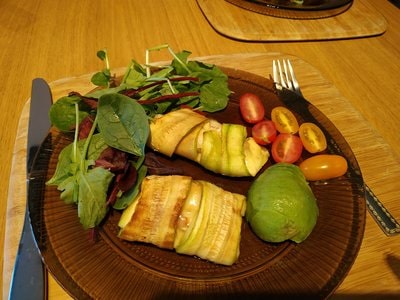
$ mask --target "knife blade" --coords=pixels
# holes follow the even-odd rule
[[[14,267],[11,284],[9,298],[10,300],[19,299],[47,299],[47,273],[43,264],[39,249],[34,236],[29,215],[29,203],[27,202],[23,230]],[[26,167],[27,177],[27,195],[29,190],[31,166],[41,144],[49,132],[50,126],[50,122],[48,114],[52,101],[51,91],[46,81],[41,78],[35,78],[32,83],[32,88],[30,104],[29,125],[27,139],[27,163]]]
[[[387,236],[394,236],[400,234],[400,225],[390,212],[386,209],[382,202],[378,199],[371,189],[364,183],[363,187],[365,196],[366,203],[367,209],[376,222],[382,230]],[[286,89],[277,90],[277,91],[284,103],[290,108],[297,112],[309,121],[319,125],[321,124],[310,110],[313,106],[304,98],[300,95]],[[313,110],[316,110],[315,106]]]
[[[400,8],[400,0],[389,0],[389,2],[390,2],[395,6],[398,8]]]

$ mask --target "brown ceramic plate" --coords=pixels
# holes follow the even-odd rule
[[[300,122],[316,121],[327,134],[330,152],[343,154],[349,162],[349,171],[342,177],[333,180],[310,184],[318,201],[320,214],[316,227],[309,237],[301,244],[286,242],[275,244],[263,242],[254,235],[245,221],[243,227],[239,260],[232,266],[222,266],[189,256],[181,255],[146,244],[126,242],[117,237],[120,212],[114,210],[101,226],[96,244],[89,241],[88,232],[83,229],[78,220],[76,206],[64,204],[55,188],[43,185],[54,173],[60,150],[71,141],[70,137],[51,130],[34,163],[29,194],[33,201],[30,211],[36,238],[47,268],[71,296],[77,299],[122,299],[207,298],[285,297],[304,296],[315,298],[324,298],[330,295],[346,276],[357,255],[363,237],[366,210],[362,178],[355,157],[343,137],[327,118],[305,100],[288,91],[277,93],[270,80],[241,71],[223,68],[229,76],[229,85],[233,93],[227,109],[212,116],[222,122],[241,123],[238,106],[238,98],[241,93],[248,91],[258,94],[264,99],[267,113],[276,105],[287,105],[294,111]],[[196,179],[206,179],[228,190],[245,194],[253,178],[228,178],[207,172],[196,164],[177,157],[170,159],[160,156],[166,163],[179,168]]]
[[[328,10],[337,8],[348,4],[352,2],[352,0],[304,0],[303,4],[298,4],[294,3],[289,0],[245,0],[245,1],[267,6],[274,8],[282,9],[301,10]]]
[[[239,7],[250,11],[265,15],[282,18],[297,19],[316,19],[327,18],[335,16],[345,12],[352,6],[353,0],[305,0],[303,4],[299,5],[299,4],[292,3],[288,0],[277,1],[271,0],[224,0]]]

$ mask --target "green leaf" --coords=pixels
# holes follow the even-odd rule
[[[118,93],[128,88],[127,87],[125,84],[123,84],[116,87],[100,89],[95,90],[85,95],[86,97],[98,99],[103,95],[108,94]]]
[[[65,180],[72,175],[69,171],[71,163],[72,163],[71,158],[71,153],[73,144],[72,143],[63,148],[58,157],[58,160],[56,169],[51,179],[50,179],[45,183],[48,185],[59,185]]]
[[[77,96],[67,96],[59,99],[51,106],[49,113],[50,120],[52,124],[60,130],[66,132],[74,130],[75,126],[76,115],[75,110],[75,103],[80,103],[81,99]],[[89,110],[85,110],[86,108],[82,105],[80,105],[79,116],[79,123],[89,114]]]
[[[177,61],[179,60],[173,59],[173,60],[171,63],[171,64],[175,70],[178,75],[188,75],[187,66],[187,62],[188,58],[191,54],[191,52],[186,50],[185,50],[181,52],[176,54],[176,55],[179,59],[182,62]],[[183,63],[184,65],[181,64],[181,62]]]
[[[219,111],[223,109],[227,106],[229,98],[230,91],[227,87],[224,78],[215,78],[209,84],[203,85],[200,89],[200,99],[201,105],[204,111],[210,112],[214,112]]]
[[[106,59],[107,55],[106,51],[104,50],[98,50],[96,54],[99,59],[104,60]]]
[[[154,81],[160,80],[164,80],[168,78],[171,74],[173,71],[175,69],[170,66],[168,66],[164,68],[153,73],[147,80],[149,81],[156,80]]]
[[[110,76],[103,72],[97,72],[92,76],[91,81],[94,85],[105,87],[107,87],[109,83],[110,77]]]
[[[146,72],[144,68],[138,63],[135,61],[133,59],[130,65],[125,73],[123,78],[122,83],[132,87],[138,87],[142,85],[145,81],[147,77],[146,76]]]
[[[94,227],[98,225],[106,215],[108,208],[106,204],[108,187],[114,175],[109,171],[100,167],[99,167],[88,170],[87,172],[80,172],[77,176],[79,187],[78,215],[81,223],[85,229]]]
[[[139,193],[140,191],[141,184],[147,173],[147,167],[143,164],[138,170],[138,175],[136,183],[130,190],[123,193],[121,197],[119,197],[113,206],[114,209],[122,210],[129,206]]]
[[[47,185],[57,185],[60,191],[64,190],[59,185],[65,186],[64,180],[69,180],[69,177],[74,176],[78,171],[79,167],[79,163],[73,163],[72,160],[73,143],[72,143],[63,148],[59,155],[56,169],[51,179],[46,182]],[[108,147],[104,140],[100,134],[96,134],[92,136],[90,145],[89,146],[87,156],[88,161],[92,161],[98,158],[101,152]],[[87,139],[83,139],[78,142],[78,156],[80,157],[79,153],[83,150],[84,144]]]
[[[100,50],[96,52],[97,56],[97,57],[101,59],[105,64],[105,68],[100,72],[95,73],[92,77],[91,80],[92,83],[98,86],[107,87],[111,86],[110,85],[111,78],[111,74],[107,52],[106,50]]]
[[[148,138],[150,129],[149,128],[148,118],[142,106],[134,100],[126,96],[119,94],[107,94],[99,97],[98,110],[98,122],[99,130],[107,144],[110,146],[129,153],[139,156],[144,155],[145,146]]]
[[[229,96],[231,92],[228,86],[228,78],[226,74],[221,71],[217,66],[200,62],[194,61],[190,61],[188,64],[189,69],[193,72],[190,76],[197,76],[200,80],[200,100],[201,106],[204,111],[210,112],[214,112],[219,111],[223,109],[227,106],[229,100]]]
[[[58,185],[57,190],[61,191],[60,198],[62,200],[67,204],[72,204],[77,203],[77,198],[75,197],[76,193],[75,189],[76,187],[76,181],[74,176],[69,176],[71,177],[68,177]]]

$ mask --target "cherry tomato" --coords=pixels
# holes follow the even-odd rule
[[[347,172],[348,166],[347,162],[345,158],[339,155],[327,154],[319,154],[311,157],[301,162],[299,166],[305,176],[306,179],[312,181],[321,180],[325,180],[341,176]]]
[[[275,125],[271,120],[263,120],[263,121],[256,123],[252,128],[252,136],[257,143],[261,145],[266,145],[272,143],[275,139],[277,135],[277,133]]]
[[[320,128],[316,125],[313,123],[304,123],[300,125],[299,131],[299,135],[302,141],[304,147],[307,151],[311,153],[315,153],[320,152],[325,150],[327,146],[327,142],[324,134]]]
[[[300,157],[302,152],[303,146],[301,140],[298,136],[292,134],[286,133],[278,134],[271,147],[272,156],[275,162],[282,162],[293,163],[297,161]]]
[[[298,132],[299,126],[296,118],[294,114],[288,109],[282,106],[278,106],[278,107],[273,108],[271,112],[271,118],[272,120],[275,124],[277,130],[281,133],[289,133],[294,134]]]
[[[250,93],[245,93],[240,97],[239,102],[240,111],[242,116],[245,121],[251,124],[254,124],[264,119],[265,113],[265,109],[263,104],[259,97],[257,95]]]

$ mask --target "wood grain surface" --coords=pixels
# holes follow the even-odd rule
[[[388,24],[385,19],[377,10],[360,0],[355,0],[350,8],[340,14],[330,17],[311,19],[296,19],[284,16],[290,16],[289,13],[282,12],[281,17],[276,17],[280,15],[272,10],[268,12],[275,15],[268,15],[247,10],[224,0],[197,0],[204,14],[212,26],[220,33],[229,37],[240,40],[253,41],[284,41],[307,40],[325,40],[371,36],[384,33]],[[311,17],[317,13],[311,12],[302,17]]]
[[[273,58],[290,58],[294,66],[305,97],[328,117],[342,133],[352,148],[358,161],[365,180],[379,195],[385,201],[395,201],[397,197],[396,191],[400,189],[400,162],[387,144],[371,127],[354,107],[340,94],[338,90],[313,67],[297,57],[284,55],[280,53],[249,53],[242,54],[202,57],[197,59],[220,65],[248,71],[263,76],[268,76]],[[390,262],[400,250],[399,237],[387,238],[380,230],[369,215],[368,215],[364,241],[359,254],[349,274],[337,291],[338,295],[347,291],[354,293],[361,293],[368,290],[378,294],[387,293],[390,286],[390,293],[400,293],[400,288],[397,277],[400,271],[396,262]],[[14,260],[19,241],[19,234],[23,221],[23,212],[25,204],[25,190],[23,182],[26,151],[25,147],[26,143],[27,122],[29,115],[29,99],[21,115],[18,131],[18,136],[15,144],[14,159],[11,176],[10,191],[19,191],[9,196],[4,257],[5,263],[5,272],[3,279],[6,287],[11,275]],[[90,79],[91,74],[68,78],[52,82],[51,87],[54,99],[61,97],[71,91],[85,93],[93,88]],[[56,293],[58,300],[70,297],[51,279],[49,287],[49,293],[52,300]],[[379,152],[385,159],[380,161],[379,168],[371,163],[371,156]],[[385,277],[385,285],[373,285],[381,277]],[[123,69],[117,69],[115,73],[121,73]],[[382,253],[378,258],[375,253]],[[358,283],[355,290],[354,282]],[[355,126],[348,126],[349,122]],[[396,244],[393,239],[397,240]]]
[[[144,52],[146,48],[166,43],[170,44],[174,50],[191,50],[193,58],[221,54],[227,57],[237,53],[244,56],[262,53],[254,56],[254,71],[264,76],[270,71],[270,61],[262,62],[263,55],[283,53],[297,57],[295,66],[305,95],[335,122],[355,148],[366,181],[398,220],[400,219],[400,207],[398,199],[398,182],[391,177],[396,174],[400,152],[399,117],[400,113],[399,78],[400,54],[400,26],[399,9],[388,0],[357,0],[353,2],[367,7],[368,14],[354,17],[357,22],[369,21],[367,28],[387,27],[384,33],[365,37],[349,37],[324,40],[303,38],[296,40],[241,40],[222,34],[215,29],[196,0],[145,0],[129,1],[101,0],[97,1],[85,0],[54,1],[50,0],[1,0],[0,6],[0,81],[3,87],[0,96],[0,250],[2,254],[6,235],[13,234],[15,242],[19,240],[20,232],[5,227],[11,214],[21,218],[26,206],[7,207],[9,199],[23,199],[25,176],[19,168],[24,165],[25,147],[21,140],[26,138],[22,118],[27,112],[32,79],[43,76],[48,82],[101,70],[103,64],[95,55],[97,50],[107,48],[112,68],[127,66],[132,58],[144,63]],[[399,298],[400,270],[399,237],[387,238],[368,215],[367,226],[361,251],[351,271],[333,298],[346,299],[376,299]],[[264,28],[266,36],[272,30],[282,34],[286,31],[279,18],[269,18],[270,27]],[[65,292],[55,284],[50,283],[50,299],[65,299]],[[169,53],[160,51],[151,54],[152,61],[171,59]],[[300,36],[305,34],[305,26],[291,26],[289,34]],[[336,87],[328,100],[326,90],[312,91],[315,85]],[[346,110],[340,110],[328,102],[343,98]],[[7,256],[0,255],[0,266],[6,271],[10,263]],[[315,70],[319,73],[317,82],[310,82],[314,77],[306,72]],[[1,286],[8,290],[8,278],[1,276]],[[350,121],[338,120],[338,115],[348,115]],[[233,19],[222,10],[221,18]],[[357,120],[362,120],[361,125],[351,116],[357,111]],[[243,62],[239,59],[228,63],[239,65]],[[254,14],[242,14],[248,18],[253,18]],[[325,103],[316,103],[321,96]],[[246,23],[242,20],[237,25]]]

